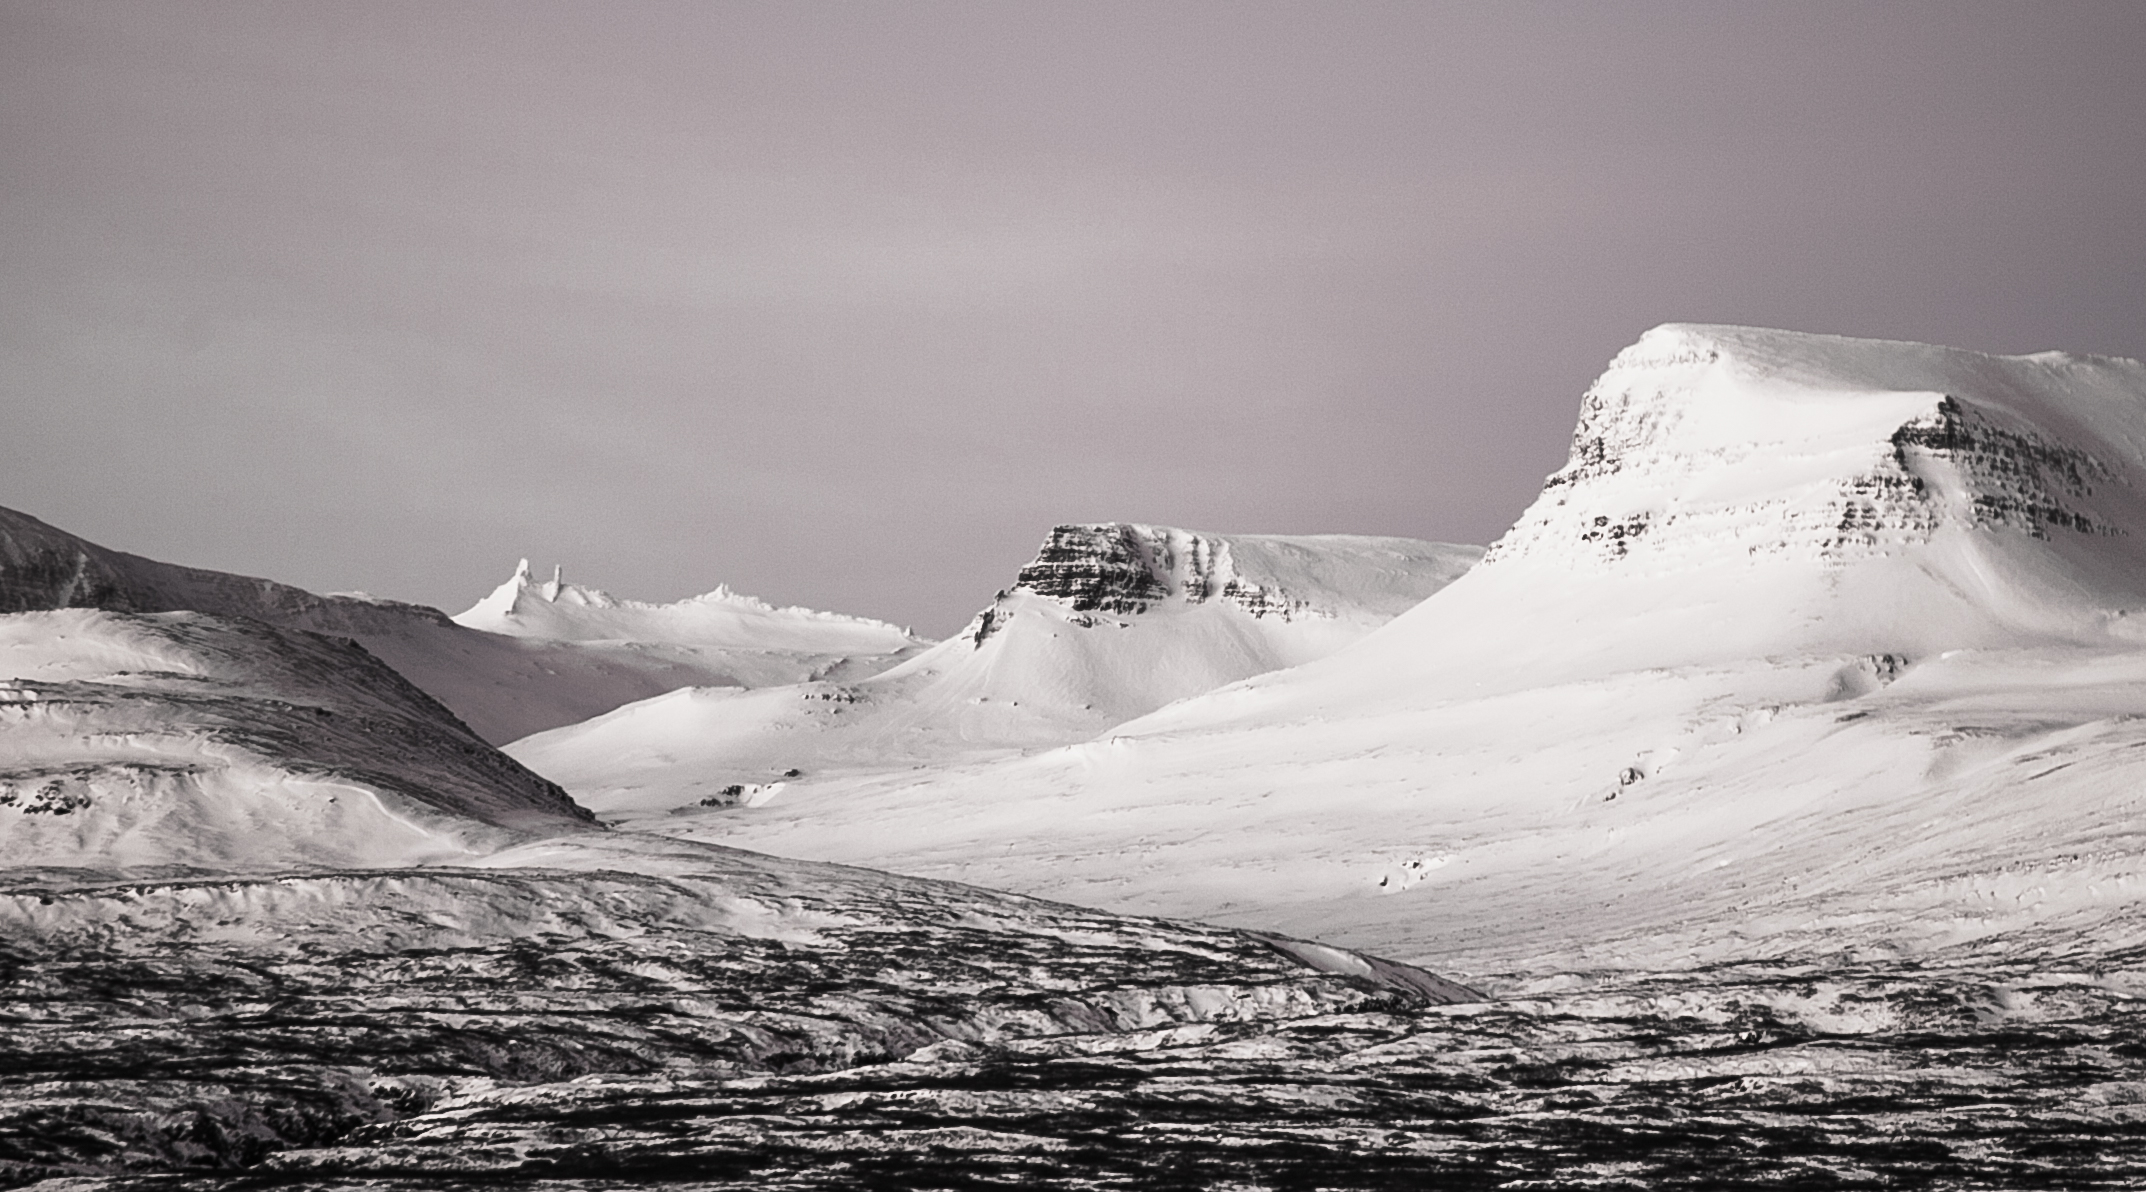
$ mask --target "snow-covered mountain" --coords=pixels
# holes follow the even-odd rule
[[[620,709],[601,718],[513,743],[514,754],[601,810],[646,810],[765,801],[794,769],[819,778],[827,770],[905,771],[917,764],[1066,744],[1218,685],[1324,656],[1358,639],[1452,581],[1480,558],[1481,548],[1373,537],[1219,535],[1146,525],[1110,523],[1057,526],[1034,559],[961,634],[873,678],[757,690],[684,690]]]
[[[250,870],[294,864],[394,864],[475,856],[525,837],[582,831],[588,816],[563,793],[475,737],[446,710],[349,640],[193,612],[142,614],[65,609],[0,616],[0,854],[12,866],[179,866]]]
[[[2064,927],[2125,939],[2146,906],[2146,794],[2136,780],[2146,744],[2146,365],[2049,353],[2023,357],[1739,328],[1659,327],[1621,355],[1585,397],[1570,460],[1480,566],[1411,611],[1330,657],[1225,687],[1117,727],[1109,738],[1031,756],[789,791],[759,807],[679,821],[677,831],[795,855],[845,858],[1104,905],[1308,927],[1393,954],[1522,958],[1544,952],[1663,964],[1808,950],[1908,949]]]
[[[1673,325],[1655,329],[1617,357],[1584,398],[1570,459],[1466,583],[1393,628],[1386,645],[1410,663],[1404,683],[1435,681],[1462,657],[1491,662],[1505,684],[1536,676],[1817,650],[1923,656],[1940,649],[2033,642],[2106,643],[2146,640],[2135,618],[2146,609],[2146,428],[2138,363],[2051,353],[2011,358],[1945,348],[1738,328]]]
[[[482,737],[495,744],[591,717],[634,701],[687,686],[746,686],[875,673],[926,644],[882,623],[800,610],[774,610],[727,592],[665,606],[638,605],[585,588],[559,588],[563,606],[544,600],[522,567],[513,580],[463,615],[475,625],[462,625],[431,607],[350,595],[320,595],[273,581],[169,564],[101,547],[13,510],[0,509],[0,613],[67,608],[98,608],[123,612],[196,611],[352,638],[451,710]]]
[[[534,643],[570,643],[587,650],[638,653],[675,659],[680,671],[720,675],[719,683],[750,688],[825,679],[868,678],[932,644],[899,627],[873,619],[795,607],[777,607],[724,586],[702,595],[662,604],[621,599],[599,589],[565,582],[556,568],[552,580],[535,581],[525,558],[510,579],[452,621],[464,627]]]

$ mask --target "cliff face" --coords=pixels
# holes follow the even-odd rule
[[[1016,596],[1044,597],[1083,615],[1072,623],[1090,629],[1101,618],[1134,617],[1164,609],[1227,608],[1268,625],[1341,620],[1380,622],[1407,610],[1469,569],[1481,556],[1481,548],[1395,538],[1337,535],[1221,535],[1132,523],[1066,524],[1054,528],[1034,559],[1019,571],[1015,584],[982,613],[964,636],[979,646],[1010,618]]]
[[[1225,601],[1256,617],[1277,617],[1285,621],[1298,616],[1331,617],[1334,613],[1274,587],[1264,586],[1237,574],[1229,540],[1178,529],[1125,523],[1056,526],[1034,560],[1019,571],[1015,587],[1067,602],[1074,610],[1136,615],[1168,600],[1198,605],[1212,599]]]
[[[2058,356],[1998,357],[1949,349],[1731,328],[1672,326],[1657,329],[1621,354],[1584,397],[1569,461],[1546,482],[1539,499],[1489,552],[1488,561],[1527,560],[1586,569],[1676,570],[1731,561],[1794,558],[1836,568],[1926,544],[1944,528],[2014,532],[2036,540],[2125,538],[2140,529],[2135,446],[2146,390],[2146,370],[2134,362]]]

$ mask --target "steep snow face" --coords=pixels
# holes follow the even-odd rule
[[[497,847],[523,833],[580,831],[588,816],[559,790],[477,739],[446,710],[348,640],[194,613],[122,614],[90,609],[0,615],[0,853],[13,865],[263,867],[297,863],[388,864],[463,856]]]
[[[1391,538],[1224,536],[1142,525],[1059,526],[1019,577],[963,633],[872,679],[745,692],[680,692],[512,744],[511,752],[600,810],[625,811],[753,802],[788,771],[879,770],[1074,742],[1169,703],[1237,680],[1322,656],[1354,641],[1462,574],[1481,554],[1480,548]]]
[[[599,589],[564,582],[556,570],[551,580],[536,583],[524,558],[511,579],[453,620],[466,627],[517,637],[580,642],[633,642],[823,656],[821,663],[840,658],[892,657],[930,644],[895,626],[871,619],[794,607],[779,608],[721,586],[707,594],[667,604],[621,600]]]

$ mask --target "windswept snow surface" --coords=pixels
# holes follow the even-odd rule
[[[2114,946],[2140,938],[2146,878],[2146,659],[2146,366],[2050,353],[2026,357],[1738,328],[1672,325],[1647,333],[1586,394],[1571,459],[1481,565],[1410,612],[1335,655],[1166,707],[1096,740],[1017,759],[799,784],[757,804],[671,819],[673,832],[799,856],[854,860],[1106,906],[1277,926],[1385,953],[1476,967],[1680,966],[1764,957],[1919,954],[1940,947],[2084,933]]]
[[[511,744],[508,751],[600,811],[628,813],[767,802],[799,777],[885,772],[1064,745],[1179,700],[1240,679],[1320,657],[1357,640],[1452,581],[1480,558],[1481,548],[1374,537],[1215,535],[1147,525],[1109,523],[1057,527],[1034,560],[962,633],[873,678],[754,690],[682,690]]]
[[[495,744],[592,717],[628,703],[689,686],[746,686],[875,673],[925,645],[882,623],[798,610],[767,610],[757,601],[724,593],[664,606],[638,605],[581,587],[560,590],[582,616],[541,615],[525,567],[495,594],[463,616],[493,623],[468,628],[429,607],[350,595],[319,595],[273,581],[169,564],[103,548],[12,510],[0,509],[0,613],[67,608],[95,608],[138,613],[194,611],[352,638],[452,711],[484,739]]]

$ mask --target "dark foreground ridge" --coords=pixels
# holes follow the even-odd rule
[[[1338,974],[1318,971],[1241,932],[1092,912],[962,887],[706,848],[686,874],[459,869],[294,873],[265,878],[17,876],[0,903],[0,1185],[64,1176],[125,1177],[130,1186],[251,1186],[393,1176],[426,1182],[757,1169],[765,1157],[838,1142],[819,1081],[918,1103],[876,1146],[898,1167],[905,1148],[931,1152],[1031,1098],[1064,1110],[1061,1085],[1103,1075],[1117,1053],[1267,1037],[1277,1026],[1343,1015],[1404,1015],[1434,1000],[1405,967]],[[1005,1102],[1003,1111],[931,1105],[937,1096]],[[945,1127],[915,1125],[944,1111]],[[596,1140],[633,1135],[617,1150]]]
[[[2146,953],[2031,960],[1733,967],[1664,975],[1568,976],[1488,1002],[1445,1005],[1360,976],[1315,973],[1283,954],[1324,945],[1079,910],[972,890],[726,853],[713,870],[688,877],[451,869],[79,885],[49,878],[0,893],[0,1185],[71,1176],[99,1189],[810,1188],[2121,1188],[2146,1182],[2146,1047],[2135,990],[2146,987]]]

